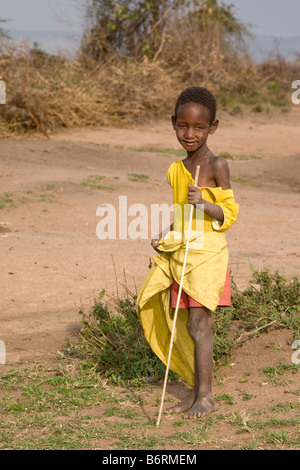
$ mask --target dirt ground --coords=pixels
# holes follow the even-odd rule
[[[164,180],[164,175],[171,162],[180,157],[161,149],[180,149],[169,121],[165,120],[123,129],[108,128],[82,129],[53,133],[48,141],[42,134],[11,140],[0,140],[0,228],[1,262],[0,282],[1,288],[0,339],[6,343],[6,362],[11,365],[52,361],[68,339],[74,339],[80,325],[79,307],[87,309],[93,304],[94,297],[103,288],[109,293],[121,290],[120,283],[124,282],[124,271],[129,288],[139,289],[148,271],[149,260],[154,253],[148,240],[132,240],[128,239],[100,240],[96,235],[96,227],[101,218],[96,215],[97,207],[105,203],[113,204],[119,214],[119,196],[127,196],[127,205],[141,203],[150,209],[150,203],[172,203],[171,190]],[[230,269],[240,289],[246,286],[251,275],[250,265],[277,270],[288,279],[299,274],[300,135],[299,131],[300,107],[294,106],[289,113],[273,114],[249,114],[241,116],[221,116],[221,124],[216,134],[210,138],[209,146],[216,153],[224,152],[253,158],[229,161],[235,198],[240,205],[240,213],[236,223],[227,234],[230,256]],[[239,349],[231,367],[232,377],[240,377],[241,368],[247,367],[244,361],[250,361],[258,367],[262,361],[274,363],[267,354],[271,344],[275,344],[280,357],[290,362],[291,352],[291,337],[289,332],[275,332],[263,335]],[[91,174],[104,176],[100,182],[108,189],[93,189]],[[272,400],[267,390],[256,394],[259,402]],[[130,175],[134,173],[148,176],[133,182]],[[247,356],[247,347],[254,351],[251,357]],[[0,372],[9,366],[0,365]],[[128,224],[134,218],[128,215]]]

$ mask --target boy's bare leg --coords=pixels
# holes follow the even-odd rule
[[[208,414],[216,409],[212,393],[213,348],[212,316],[210,311],[204,307],[193,307],[189,309],[190,313],[189,330],[195,346],[194,352],[195,366],[194,393],[178,404],[168,410],[168,412],[182,412],[187,411],[185,416],[189,418],[194,418],[204,416]]]
[[[215,410],[216,408],[212,392],[213,351],[213,324],[211,311],[204,307],[192,307],[190,310],[189,331],[194,342],[195,373],[194,396],[193,404],[192,405],[187,412],[185,416],[189,418],[195,418],[204,416]]]
[[[168,409],[168,413],[188,411],[185,416],[189,418],[205,416],[216,409],[212,393],[213,350],[213,325],[211,311],[204,307],[193,307],[189,309],[190,314],[189,327],[189,331],[194,342],[194,355],[195,369],[194,390],[193,395],[190,395],[178,404]]]

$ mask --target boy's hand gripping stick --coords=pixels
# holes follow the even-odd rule
[[[163,389],[160,407],[158,418],[156,425],[158,427],[160,423],[163,407],[167,383],[171,357],[174,339],[176,324],[178,313],[183,284],[185,269],[186,264],[192,225],[193,213],[194,207],[195,206],[191,205],[187,237],[185,250],[185,254],[182,271],[181,279],[178,294],[176,306],[173,323],[168,358],[165,374],[164,384]],[[199,177],[200,169],[200,165],[196,166],[196,171],[194,183],[194,187],[197,187]]]

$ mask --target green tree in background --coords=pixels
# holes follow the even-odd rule
[[[0,41],[1,41],[5,39],[11,39],[11,38],[7,33],[3,27],[1,27],[1,23],[6,23],[4,22],[8,21],[0,18]]]
[[[233,5],[225,5],[222,3],[219,5],[217,0],[206,0],[201,2],[201,6],[194,12],[192,14],[200,31],[209,31],[214,32],[216,29],[221,32],[222,38],[232,47],[244,45],[244,41],[245,37],[250,35],[249,31],[246,25],[239,21],[235,15]]]
[[[83,37],[81,51],[87,57],[100,60],[113,54],[120,56],[139,58],[146,56],[153,60],[163,48],[166,34],[171,39],[176,20],[177,28],[181,26],[202,31],[213,31],[217,26],[228,40],[233,38],[235,42],[241,42],[246,31],[246,27],[238,22],[232,10],[233,6],[221,4],[216,0],[116,0],[92,0],[88,10],[88,16],[90,25]]]
[[[170,16],[183,2],[175,0],[121,0],[117,1],[109,0],[93,0],[89,8],[88,13],[89,20],[91,24],[90,30],[84,35],[82,48],[87,55],[95,59],[100,59],[107,55],[114,53],[121,55],[135,57],[140,57],[146,54],[152,56],[159,45],[161,36]]]

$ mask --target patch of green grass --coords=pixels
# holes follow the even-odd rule
[[[121,405],[114,405],[107,408],[104,413],[103,416],[118,416],[127,419],[136,418],[140,418],[140,413],[131,409],[128,409],[128,407],[124,407],[121,403]]]
[[[101,175],[90,175],[88,178],[83,180],[80,184],[80,186],[84,187],[88,187],[94,189],[104,190],[111,191],[115,190],[115,188],[109,185],[105,185],[101,183],[107,178],[105,176]]]
[[[0,449],[84,449],[89,447],[93,439],[102,437],[104,429],[95,423],[95,419],[81,414],[82,410],[88,410],[92,407],[103,404],[113,406],[120,401],[103,383],[97,374],[81,371],[69,365],[63,366],[58,365],[53,367],[40,366],[19,370],[11,370],[0,376],[0,394],[2,390],[0,405]]]
[[[248,184],[252,186],[259,187],[261,186],[259,184],[244,177],[232,175],[231,177],[231,181],[236,183],[243,184]]]
[[[221,401],[229,405],[233,405],[234,403],[234,398],[227,394],[221,394],[217,396],[216,397],[216,401],[219,402]]]
[[[7,207],[14,208],[18,207],[18,204],[24,204],[30,201],[34,200],[38,202],[47,203],[52,203],[56,202],[56,195],[57,191],[54,184],[48,184],[37,188],[34,190],[30,189],[23,191],[19,191],[14,194],[6,192],[3,196],[0,196],[0,209]],[[22,197],[24,193],[26,197]],[[31,196],[29,200],[29,196]]]
[[[267,442],[278,445],[287,444],[289,444],[289,446],[296,447],[300,447],[300,442],[298,436],[293,433],[288,433],[288,432],[284,430],[279,430],[281,431],[267,432],[265,433],[264,438],[265,438]]]
[[[245,371],[243,375],[244,375],[240,380],[239,378],[239,383],[247,383],[248,381],[248,377],[251,376],[252,372],[250,371]]]
[[[9,208],[16,207],[16,204],[13,198],[13,194],[8,192],[6,192],[1,196],[0,194],[0,209],[6,208],[9,204]]]
[[[119,450],[129,450],[127,449],[135,450],[155,449],[158,446],[165,446],[165,440],[161,438],[157,435],[150,435],[143,432],[139,435],[132,433],[125,433],[123,432],[121,436],[119,433],[119,439],[113,444],[114,449]]]
[[[128,173],[128,178],[130,181],[137,182],[143,182],[149,179],[149,176],[148,176],[144,174],[130,173],[129,175]]]
[[[186,152],[182,149],[159,148],[145,147],[129,147],[128,149],[132,151],[141,152],[146,152],[159,154],[166,155],[166,156],[173,155],[177,157],[184,156],[186,156]]]
[[[45,187],[45,189],[49,191],[53,191],[56,190],[55,184],[47,184]]]
[[[51,203],[55,202],[55,195],[47,193],[44,193],[40,194],[40,202],[47,202]]]
[[[240,391],[240,395],[242,396],[242,400],[245,401],[251,400],[253,398],[253,394],[248,394],[248,393],[244,391]]]
[[[94,380],[92,383],[87,375],[78,376],[75,381],[69,376],[62,381],[57,380],[57,377],[42,375],[38,376],[38,371],[46,373],[42,367],[38,367],[32,370],[29,376],[21,371],[12,371],[12,373],[1,375],[0,389],[8,390],[9,386],[13,383],[13,389],[17,389],[22,391],[21,398],[13,399],[6,397],[3,398],[0,404],[1,413],[20,411],[28,413],[35,412],[45,412],[50,413],[55,411],[67,416],[71,410],[81,409],[96,398],[96,402],[109,401],[109,396],[101,388],[99,383],[96,387]],[[18,379],[17,384],[15,379]]]
[[[224,151],[225,152],[220,152],[218,155],[223,157],[229,160],[248,160],[257,159],[261,159],[262,157],[253,154],[249,155],[239,154],[232,154],[228,152]]]
[[[277,445],[280,441],[275,438],[284,434],[286,440],[283,442],[287,448],[294,448],[297,442],[299,447],[299,438],[297,439],[300,422],[300,416],[295,414],[294,409],[286,404],[281,407],[281,413],[284,412],[285,416],[280,418],[274,417],[275,407],[258,410],[258,412],[250,413],[235,411],[231,414],[227,414],[218,418],[231,424],[233,428],[237,428],[235,432],[237,435],[246,433],[255,437],[254,441],[247,444],[246,447],[243,444],[243,448],[249,447],[257,448],[262,445],[265,449],[265,442]]]
[[[183,444],[183,443],[191,447],[193,447],[213,441],[213,435],[212,420],[206,418],[206,420],[192,425],[187,429],[183,431],[179,431],[169,436],[173,445]]]
[[[274,385],[275,384],[280,380],[286,371],[289,371],[295,374],[300,371],[300,365],[295,364],[291,363],[292,364],[284,364],[281,360],[277,365],[273,366],[269,366],[265,367],[263,371],[267,378],[270,383],[271,381]]]
[[[123,389],[109,387],[106,382],[94,371],[83,370],[74,363],[65,363],[50,367],[44,366],[31,367],[21,370],[11,370],[0,376],[0,449],[72,450],[81,449],[107,448],[106,442],[110,441],[110,448],[119,449],[139,449],[152,448],[164,445],[164,441],[155,433],[155,423],[147,417],[141,408],[141,400],[136,400],[134,390],[126,390],[126,397]],[[153,433],[149,435],[145,430],[149,426],[153,429]],[[108,421],[113,417],[116,421]]]
[[[71,147],[63,146],[60,145],[55,148],[58,150],[63,150],[61,151],[65,152],[63,151],[72,152],[75,150]]]

